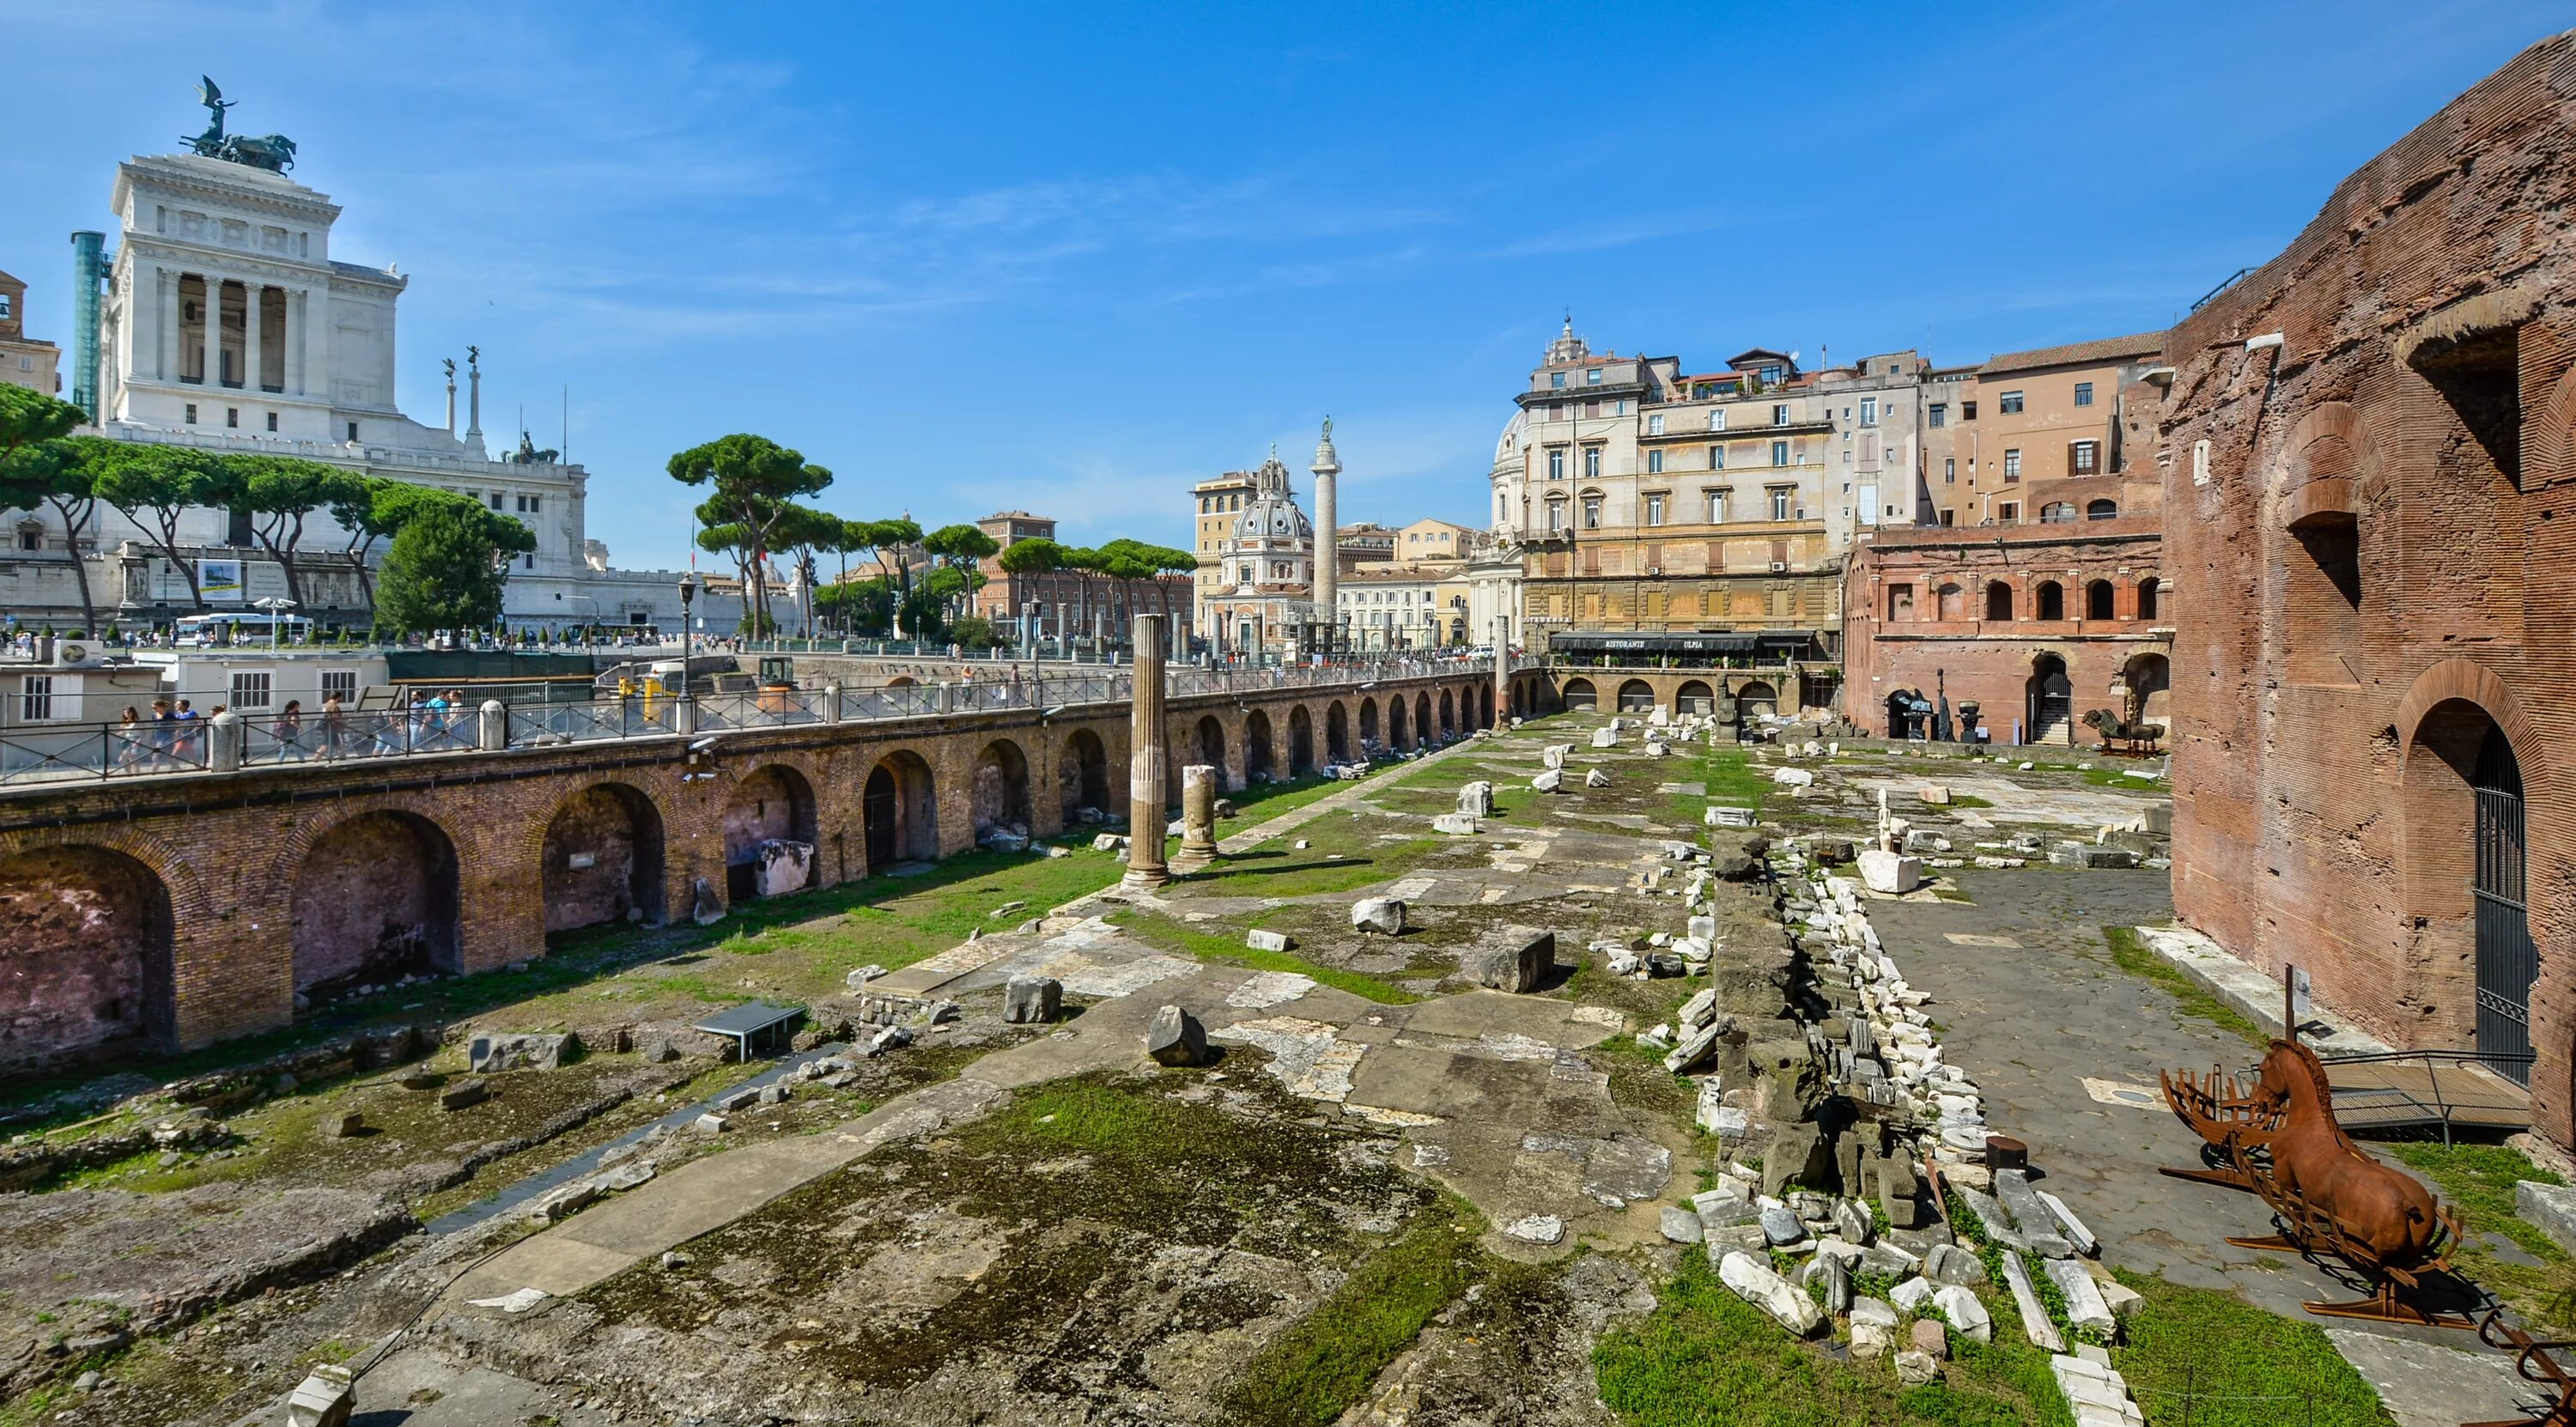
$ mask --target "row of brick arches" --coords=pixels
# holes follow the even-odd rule
[[[710,784],[691,784],[677,760],[618,771],[542,773],[531,781],[441,787],[435,793],[368,797],[344,815],[223,812],[243,825],[34,835],[12,834],[0,862],[0,1069],[132,1046],[191,1045],[286,1019],[294,995],[321,999],[410,975],[460,973],[539,953],[554,935],[683,915],[700,879],[734,902],[752,893],[747,871],[770,841],[815,845],[806,887],[827,885],[910,861],[932,861],[1004,826],[1040,836],[1126,807],[1123,727],[1037,725],[1001,733],[960,731],[894,746],[843,743],[737,754]],[[1383,746],[1406,751],[1492,723],[1495,691],[1482,683],[1241,709],[1176,721],[1172,763],[1208,762],[1230,769],[1230,783],[1303,775]],[[212,839],[237,847],[261,836],[264,873],[205,868],[177,846]]]

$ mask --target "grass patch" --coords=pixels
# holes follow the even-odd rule
[[[2516,1214],[2515,1182],[2526,1179],[2552,1185],[2562,1184],[2561,1177],[2536,1165],[2509,1146],[2408,1141],[2380,1147],[2387,1153],[2426,1178],[2458,1215],[2467,1234],[2452,1254],[2455,1269],[2559,1337],[2576,1331],[2576,1264],[2557,1243]],[[2509,1261],[2481,1239],[2484,1234],[2500,1235],[2542,1262],[2539,1267]]]
[[[2169,790],[2169,785],[2163,778],[2147,779],[2127,776],[2126,768],[2148,766],[2142,762],[2124,762],[2112,767],[2098,766],[2086,769],[2075,770],[2084,781],[2093,786],[2111,789],[2122,789],[2149,795],[2165,795]]]
[[[1246,966],[1256,970],[1303,974],[1323,984],[1384,1004],[1410,1004],[1422,998],[1379,979],[1353,971],[1316,964],[1290,953],[1261,951],[1244,945],[1239,934],[1231,936],[1204,932],[1157,913],[1128,909],[1115,912],[1107,919],[1147,945],[1217,963]]]
[[[2102,931],[2115,965],[2122,971],[2160,986],[2175,997],[2179,1009],[2240,1037],[2257,1048],[2268,1047],[2271,1037],[2261,1027],[2231,1006],[2213,996],[2144,944],[2131,927],[2107,926]]]
[[[1446,1195],[1417,1216],[1391,1244],[1361,1261],[1340,1286],[1304,1318],[1272,1340],[1223,1391],[1220,1399],[1235,1419],[1252,1427],[1320,1427],[1333,1422],[1363,1395],[1388,1362],[1413,1343],[1431,1317],[1460,1296],[1483,1274],[1483,1255],[1474,1242],[1478,1216],[1461,1202]]]
[[[2073,1419],[2048,1373],[2046,1356],[2024,1344],[2008,1305],[1998,1308],[1992,1345],[1953,1336],[1955,1358],[1941,1379],[1910,1389],[1896,1380],[1891,1359],[1855,1363],[1788,1340],[1775,1322],[1725,1288],[1701,1254],[1687,1253],[1678,1274],[1659,1288],[1657,1309],[1644,1320],[1614,1328],[1595,1346],[1594,1364],[1602,1401],[1633,1427],[1893,1427],[1916,1424],[1977,1427],[2031,1424],[2068,1427]]]
[[[2121,1272],[2118,1278],[2148,1301],[2128,1322],[2128,1345],[2112,1349],[2113,1365],[2123,1374],[2148,1423],[2210,1427],[2275,1427],[2285,1423],[2332,1427],[2386,1427],[2391,1420],[2371,1387],[2312,1322],[2281,1317],[2228,1294],[2176,1285],[2159,1278]]]

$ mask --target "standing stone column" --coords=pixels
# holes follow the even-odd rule
[[[1152,891],[1169,883],[1169,871],[1164,852],[1165,798],[1165,630],[1161,615],[1145,614],[1134,619],[1131,712],[1131,755],[1129,807],[1130,851],[1122,888]]]
[[[1311,470],[1316,482],[1316,503],[1313,577],[1311,586],[1314,617],[1325,625],[1322,637],[1325,652],[1336,651],[1338,623],[1338,592],[1337,478],[1342,469],[1331,438],[1332,421],[1326,416]]]
[[[1511,690],[1512,686],[1509,650],[1504,621],[1499,620],[1496,633],[1493,676],[1494,684],[1494,714],[1492,726],[1497,729],[1509,728],[1511,718]]]
[[[1182,844],[1170,865],[1174,873],[1196,872],[1213,864],[1219,855],[1215,840],[1216,789],[1222,774],[1214,765],[1192,764],[1182,769]]]
[[[211,396],[220,390],[222,279],[210,274],[204,278],[203,328],[202,337],[203,385]],[[220,417],[210,409],[200,418],[204,424],[217,425]]]
[[[264,286],[247,281],[244,285],[245,302],[244,379],[242,385],[246,392],[255,395],[262,391],[263,339],[261,303]]]

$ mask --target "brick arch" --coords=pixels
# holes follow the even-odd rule
[[[379,811],[414,816],[440,834],[458,857],[460,878],[467,881],[465,864],[473,838],[462,839],[439,818],[420,811],[409,797],[389,794],[345,799],[316,807],[313,815],[298,820],[278,843],[270,865],[267,884],[274,887],[292,887],[297,874],[324,833],[344,823]]]
[[[660,800],[636,781],[614,778],[583,779],[519,832],[518,866],[538,869],[542,917],[547,933],[620,920],[631,907],[647,924],[660,925],[667,914],[670,817]],[[576,869],[555,859],[557,824],[577,806],[604,792],[627,817],[622,877],[614,865]],[[614,830],[590,824],[599,837],[582,851],[596,857],[604,849],[617,852],[620,839]]]
[[[2412,766],[2416,740],[2427,716],[2444,703],[2458,701],[2476,705],[2504,731],[2523,769],[2526,788],[2546,777],[2549,761],[2549,744],[2532,715],[2501,677],[2472,659],[2453,656],[2436,662],[2418,676],[2399,705],[2393,725],[2399,730],[2401,767]]]
[[[607,785],[618,787],[644,799],[660,821],[666,838],[677,820],[673,809],[642,780],[604,776],[573,778],[570,787],[548,805],[534,820],[518,829],[509,855],[516,864],[525,867],[536,866],[543,855],[549,828],[570,804],[597,787]]]
[[[167,839],[130,824],[78,828],[42,828],[0,833],[0,859],[26,852],[63,848],[93,847],[126,855],[160,878],[175,926],[183,929],[215,916],[212,897],[178,848]]]
[[[2528,449],[2523,465],[2523,485],[2525,489],[2576,479],[2576,365],[2572,365],[2559,377],[2546,398],[2526,421]]]
[[[2360,409],[2348,402],[2328,401],[2309,410],[2282,443],[2276,467],[2276,486],[2281,496],[2280,524],[2293,528],[2354,521],[2365,497],[2382,493],[2379,444],[2371,437]]]

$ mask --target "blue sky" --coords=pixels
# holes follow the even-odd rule
[[[686,548],[688,497],[661,472],[669,452],[735,429],[770,434],[838,473],[824,503],[849,516],[910,512],[929,525],[1017,506],[1062,518],[1067,539],[1187,541],[1189,482],[1257,462],[1273,440],[1301,473],[1320,416],[1336,416],[1345,519],[1481,521],[1493,438],[1564,308],[1594,344],[1710,365],[1751,344],[1855,355],[1914,344],[1938,361],[2162,326],[2229,272],[2275,254],[2347,173],[2568,16],[2564,8],[2503,3],[1743,7],[549,5],[0,1],[10,72],[7,152],[0,162],[0,266],[27,280],[34,335],[65,341],[66,231],[102,226],[114,161],[195,132],[200,71],[238,101],[233,127],[299,141],[297,176],[343,203],[337,255],[403,269],[401,402],[416,418],[439,419],[438,358],[480,344],[495,447],[523,403],[540,445],[554,445],[568,385],[572,455],[592,469],[591,529],[625,566],[667,566]]]

